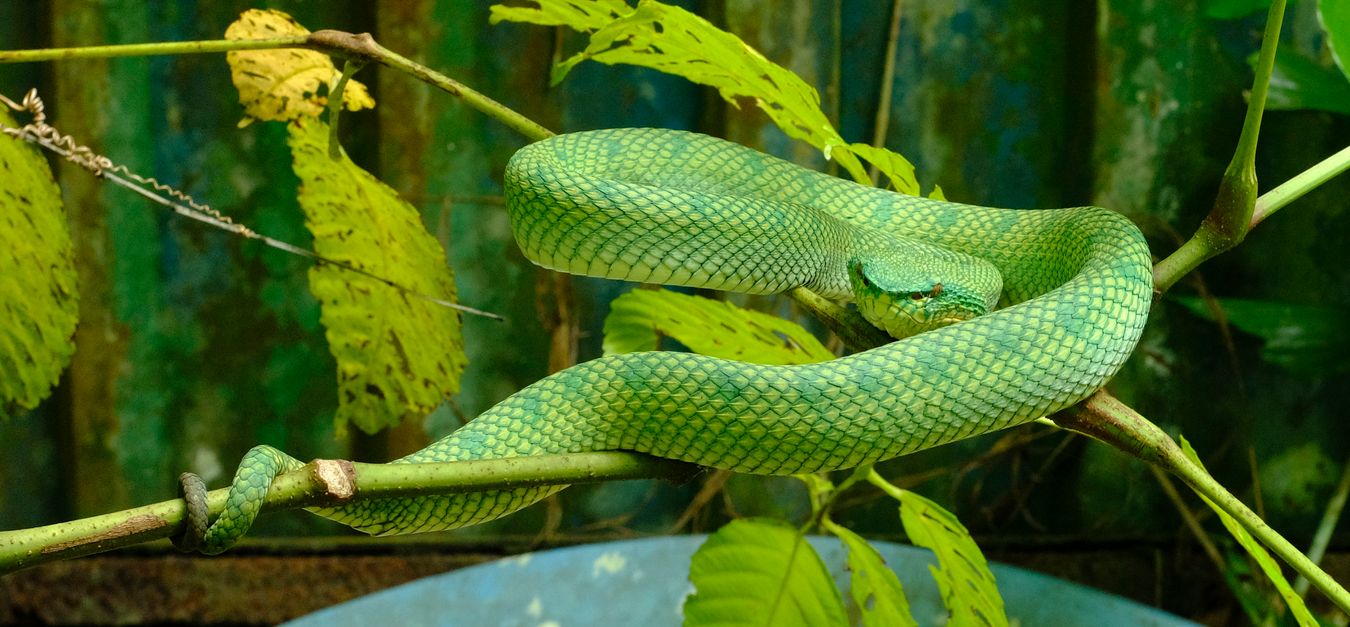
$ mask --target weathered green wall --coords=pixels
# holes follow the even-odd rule
[[[457,404],[389,434],[339,441],[333,434],[334,373],[301,260],[182,220],[70,166],[58,170],[77,244],[83,301],[76,358],[55,397],[40,410],[0,426],[0,528],[23,527],[172,497],[176,473],[189,469],[222,484],[247,446],[264,441],[303,457],[348,455],[380,460],[414,449],[539,377],[566,359],[569,340],[579,338],[577,358],[595,357],[607,302],[628,286],[583,278],[560,280],[529,265],[511,242],[499,198],[501,166],[525,140],[447,95],[387,71],[367,68],[360,77],[375,88],[378,110],[344,118],[351,153],[415,204],[448,248],[464,303],[507,315],[506,324],[468,317],[464,326],[471,363]],[[1142,225],[1159,257],[1171,251],[1204,216],[1238,132],[1250,75],[1244,60],[1258,45],[1261,16],[1221,23],[1202,16],[1195,1],[1165,3],[910,0],[904,1],[887,143],[913,160],[925,187],[938,182],[952,200],[1020,207],[1098,204],[1121,211]],[[650,71],[585,63],[557,88],[546,80],[556,44],[573,51],[581,39],[541,27],[487,24],[487,1],[443,0],[356,2],[156,2],[61,0],[50,3],[0,3],[0,48],[214,38],[245,7],[283,8],[308,27],[371,31],[382,44],[451,75],[557,131],[646,125],[707,130],[819,167],[823,160],[806,145],[790,142],[751,107],[733,109],[706,91]],[[123,164],[177,186],[263,233],[307,244],[281,128],[264,123],[236,129],[240,113],[222,56],[205,55],[0,66],[0,90],[14,98],[34,84],[43,90],[54,124]],[[1139,351],[1111,387],[1163,426],[1184,431],[1236,492],[1250,494],[1249,450],[1260,465],[1297,450],[1320,464],[1328,484],[1347,455],[1345,376],[1295,377],[1258,359],[1259,341],[1237,333],[1230,351],[1217,328],[1166,300],[1159,305]],[[1066,542],[1109,539],[1144,542],[1186,537],[1178,518],[1145,468],[1100,445],[1031,426],[914,455],[884,468],[952,507],[978,535]],[[722,1],[687,3],[818,86],[848,139],[867,142],[873,133],[891,3],[884,0],[790,2]],[[1261,226],[1239,250],[1204,266],[1196,276],[1215,295],[1343,305],[1350,301],[1348,182],[1340,179]],[[570,491],[563,501],[562,532],[600,523],[656,531],[675,521],[699,487],[636,482]],[[1262,182],[1278,182],[1345,144],[1350,122],[1323,112],[1269,113],[1259,163]],[[792,481],[734,478],[727,488],[738,513],[799,512],[804,505]],[[1316,521],[1320,501],[1288,488],[1265,505],[1277,527],[1305,535]],[[893,506],[866,498],[839,518],[873,532],[895,532]],[[1285,36],[1307,53],[1323,54],[1309,4],[1292,6]],[[265,519],[260,533],[284,534],[333,529],[298,513]],[[536,532],[546,517],[536,510],[484,531]],[[702,529],[720,521],[724,501],[714,498]],[[555,329],[549,326],[560,301],[573,303]]]

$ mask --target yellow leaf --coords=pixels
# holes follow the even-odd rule
[[[59,191],[44,156],[31,145],[5,134],[0,134],[0,309],[0,418],[33,408],[49,394],[76,350],[73,340],[78,314],[78,291],[71,236]],[[6,110],[0,110],[0,124],[13,128],[19,126]]]
[[[321,318],[337,367],[339,403],[336,419],[340,429],[349,421],[368,433],[410,419],[420,419],[457,391],[465,362],[459,312],[365,276],[328,264],[318,264],[309,271],[310,290],[321,304]],[[328,125],[317,119],[300,119],[290,125],[288,142],[292,150],[294,170],[301,182],[299,201],[318,254],[387,279],[417,294],[455,301],[455,283],[442,246],[425,228],[417,211],[388,187],[340,153],[338,160],[329,157]]]
[[[328,55],[316,51],[292,48],[271,50],[228,52],[227,56],[232,79],[246,113],[239,126],[245,126],[255,120],[289,121],[304,117],[318,117],[327,106],[329,89],[341,75]],[[306,35],[310,32],[288,15],[279,11],[250,9],[226,29],[225,39],[263,39]],[[350,79],[344,88],[344,106],[351,111],[375,107],[375,103],[365,85]]]

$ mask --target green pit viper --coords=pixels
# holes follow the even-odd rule
[[[833,299],[855,302],[865,318],[903,340],[822,363],[787,366],[757,365],[674,351],[610,355],[560,371],[517,392],[442,440],[393,463],[469,460],[602,450],[631,450],[739,472],[782,475],[848,468],[1024,423],[1072,405],[1098,389],[1120,368],[1141,335],[1151,302],[1150,254],[1144,238],[1130,220],[1100,207],[1013,211],[900,195],[815,172],[730,142],[694,133],[654,129],[612,129],[556,136],[527,146],[513,155],[504,174],[504,189],[514,235],[526,257],[544,267],[584,275],[760,294],[804,287]],[[445,530],[496,519],[537,501],[562,487],[534,487],[463,494],[376,499],[310,510],[365,532],[378,535]],[[257,446],[244,457],[222,513],[198,539],[207,553],[223,551],[249,528],[275,475],[302,463],[271,447]]]

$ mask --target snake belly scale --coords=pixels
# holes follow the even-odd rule
[[[540,265],[578,274],[754,293],[775,293],[802,286],[834,298],[849,298],[846,263],[866,247],[958,265],[972,257],[997,269],[1005,308],[829,362],[795,366],[756,365],[685,353],[655,352],[607,356],[569,368],[522,389],[445,438],[394,463],[465,460],[600,450],[632,450],[745,473],[788,474],[853,467],[1022,423],[1070,406],[1100,388],[1124,363],[1142,332],[1152,298],[1149,248],[1137,228],[1121,215],[1096,207],[1044,210],[996,209],[907,196],[823,175],[729,142],[693,133],[654,129],[613,129],[556,136],[520,149],[505,170],[505,192],[515,238],[526,255]],[[374,535],[455,529],[506,515],[560,489],[555,487],[370,500],[311,511]],[[245,530],[267,488],[258,481],[300,463],[270,447],[258,447],[245,458],[228,505],[205,539],[207,552],[222,550]]]

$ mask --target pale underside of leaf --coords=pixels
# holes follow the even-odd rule
[[[754,103],[787,135],[807,142],[838,162],[858,182],[870,184],[870,180],[858,157],[867,158],[889,177],[899,192],[916,195],[920,192],[913,181],[913,167],[901,156],[885,149],[845,142],[821,108],[819,92],[794,73],[770,61],[734,35],[721,30],[704,19],[681,8],[646,0],[625,13],[614,8],[614,0],[536,0],[539,9],[510,9],[494,6],[494,19],[566,26],[591,34],[589,45],[581,52],[556,65],[552,80],[559,81],[577,64],[587,59],[607,64],[628,64],[651,68],[716,88],[721,96],[735,107],[744,99]],[[606,11],[619,17],[601,21]]]
[[[417,211],[384,184],[342,155],[337,161],[328,157],[328,126],[317,119],[303,119],[291,124],[289,138],[296,173],[301,181],[299,199],[319,255],[348,264],[407,288],[412,294],[333,265],[316,265],[309,273],[311,291],[321,303],[321,317],[338,370],[339,406],[336,418],[339,426],[352,422],[368,433],[410,418],[421,418],[457,390],[465,361],[459,312],[414,295],[424,295],[453,302],[456,298],[453,277],[440,244],[426,230]]]
[[[1256,562],[1269,579],[1285,602],[1296,620],[1301,627],[1315,627],[1319,624],[1309,611],[1301,597],[1297,594],[1284,576],[1278,564],[1269,554],[1235,519],[1205,496],[1196,492],[1200,497],[1218,516],[1224,526],[1234,538]],[[1180,437],[1180,445],[1189,459],[1203,470],[1203,464],[1185,437]]]
[[[995,580],[982,553],[966,529],[952,514],[931,501],[913,492],[900,491],[902,526],[913,544],[933,550],[939,565],[930,567],[951,616],[950,624],[1006,626],[1008,622],[1002,598],[997,589]]]
[[[604,349],[607,354],[656,350],[660,333],[671,337],[698,353],[727,359],[773,365],[813,363],[833,359],[834,355],[806,330],[796,324],[768,314],[740,308],[730,303],[664,290],[643,290],[639,289],[620,296],[611,303],[611,310],[604,323]]]
[[[78,293],[71,238],[60,194],[46,161],[36,149],[9,135],[0,134],[0,221],[0,416],[33,408],[50,393],[75,350],[73,339],[78,313]],[[19,126],[7,111],[0,111],[0,123],[12,128]]]
[[[329,56],[316,51],[304,49],[278,49],[274,50],[240,51],[226,53],[232,79],[246,113],[241,126],[256,120],[289,121],[304,117],[317,117],[323,112],[328,103],[327,90],[341,76]],[[228,27],[225,34],[226,39],[261,39],[305,35],[310,32],[281,11],[249,9]],[[344,89],[344,106],[352,111],[374,107],[374,103],[365,85],[350,79]]]
[[[848,624],[841,598],[823,562],[798,531],[782,522],[763,519],[741,519],[730,523],[708,538],[691,559],[690,579],[696,590],[684,603],[685,625],[702,627],[711,625],[840,626]]]

